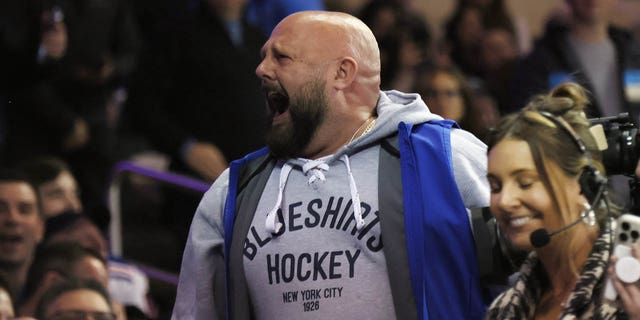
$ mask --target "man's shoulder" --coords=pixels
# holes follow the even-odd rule
[[[229,181],[230,187],[234,187],[239,191],[243,189],[252,179],[261,173],[266,171],[270,172],[274,165],[276,160],[270,153],[267,147],[265,147],[249,154],[242,158],[231,162],[229,168]]]

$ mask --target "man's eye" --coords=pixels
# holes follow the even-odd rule
[[[277,60],[288,60],[289,58],[289,56],[282,54],[276,54],[275,56]]]

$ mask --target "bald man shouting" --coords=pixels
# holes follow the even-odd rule
[[[380,56],[376,40],[367,26],[355,17],[343,13],[307,11],[290,15],[279,23],[262,49],[262,60],[255,72],[261,80],[270,121],[265,148],[232,163],[204,196],[196,212],[184,254],[173,319],[445,319],[481,318],[485,308],[480,294],[476,258],[467,209],[487,206],[489,191],[485,181],[486,147],[482,142],[450,121],[431,113],[417,94],[380,91]]]

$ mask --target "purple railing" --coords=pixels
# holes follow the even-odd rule
[[[111,218],[109,232],[109,238],[111,255],[116,258],[122,258],[123,251],[122,246],[122,214],[120,205],[121,193],[121,185],[124,177],[128,174],[135,174],[147,177],[160,182],[203,193],[209,189],[210,185],[209,183],[182,175],[149,168],[127,161],[121,161],[114,166],[108,190],[108,203],[111,214]],[[142,267],[143,271],[151,278],[162,280],[169,283],[177,284],[177,276],[149,267]]]

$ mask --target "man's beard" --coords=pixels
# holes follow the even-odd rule
[[[324,91],[326,82],[316,79],[305,85],[295,97],[291,97],[290,104],[288,110],[291,120],[287,123],[282,123],[275,125],[271,124],[267,132],[266,139],[266,143],[273,155],[278,158],[294,158],[302,156],[305,149],[311,140],[317,129],[324,120],[327,108],[327,100]]]

